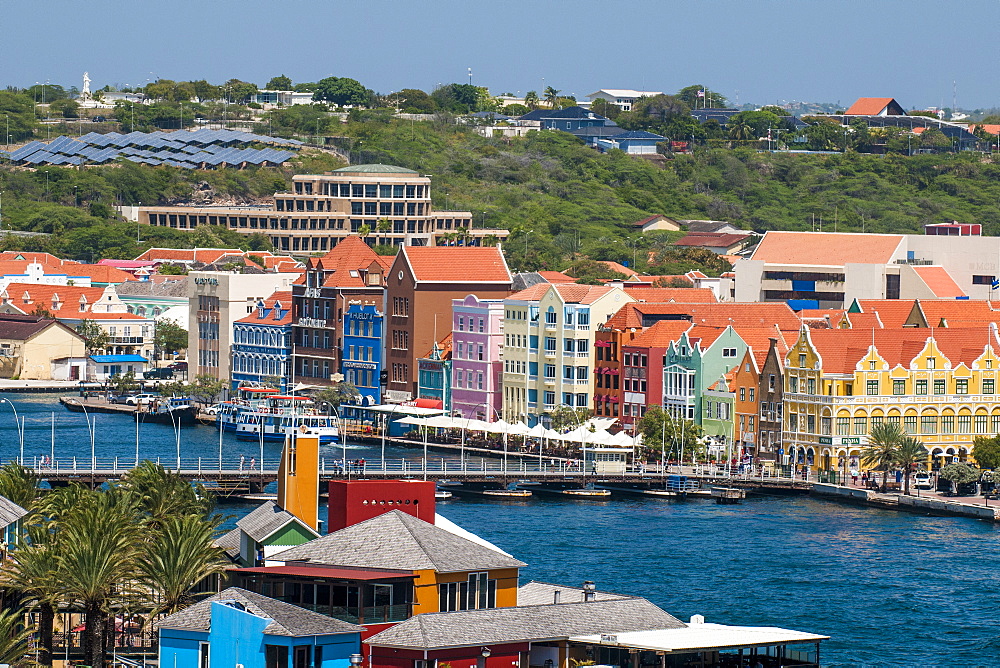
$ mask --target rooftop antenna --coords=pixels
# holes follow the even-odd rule
[[[954,115],[957,109],[957,84],[956,80],[953,80],[953,94],[952,115]]]

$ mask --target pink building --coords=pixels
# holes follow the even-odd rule
[[[452,337],[452,411],[462,417],[494,421],[502,406],[502,385],[501,381],[502,365],[504,304],[503,299],[480,299],[473,295],[469,295],[463,299],[452,299],[453,310]]]

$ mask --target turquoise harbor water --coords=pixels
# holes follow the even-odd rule
[[[830,635],[821,656],[825,666],[1000,666],[1000,526],[967,519],[929,517],[837,505],[805,498],[753,498],[738,506],[720,506],[702,501],[623,500],[588,502],[536,499],[515,504],[452,499],[439,505],[439,512],[528,563],[522,578],[569,584],[591,579],[602,589],[643,595],[685,621],[693,614],[703,614],[709,622],[782,626]],[[83,416],[66,412],[51,396],[9,395],[26,421],[26,459],[50,453],[50,413],[56,412],[56,458],[77,456],[89,462],[89,433]],[[103,415],[97,417],[96,448],[99,459],[133,460],[135,450],[134,424],[126,417]],[[140,456],[172,462],[176,455],[174,433],[171,427],[144,425],[140,434]],[[182,457],[218,461],[218,435],[214,429],[200,426],[182,429]],[[10,407],[0,404],[0,459],[17,455],[18,440]],[[259,446],[225,437],[224,459],[258,456]],[[378,449],[350,449],[348,457],[377,458]],[[233,515],[246,513],[251,506],[225,505],[220,510]],[[390,457],[419,457],[417,452],[389,449]],[[264,445],[269,462],[279,454],[277,444]],[[329,457],[340,457],[340,448],[327,452]]]

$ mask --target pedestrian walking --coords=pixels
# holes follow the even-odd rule
[[[251,457],[250,462],[250,467],[249,467],[251,471],[255,470],[256,466],[256,461],[255,457]]]
[[[245,459],[244,455],[241,454],[239,460],[239,471],[243,472],[245,465]]]

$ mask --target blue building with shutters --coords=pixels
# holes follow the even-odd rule
[[[235,322],[233,326],[231,357],[231,377],[233,389],[243,386],[259,386],[266,379],[278,378],[280,391],[286,391],[290,383],[291,373],[291,346],[292,324],[291,313],[292,297],[290,292],[276,292],[266,299],[258,302],[253,313]]]
[[[381,403],[381,390],[380,377],[383,367],[383,329],[384,315],[374,304],[350,303],[344,316],[343,331],[343,345],[341,371],[346,381],[351,383],[360,391],[359,403],[363,405],[376,405]]]
[[[293,667],[304,666],[311,668],[349,668],[351,655],[360,653],[362,627],[236,587],[225,590],[165,618],[157,624],[159,636],[159,665],[164,667],[231,668],[238,665],[247,668]]]

